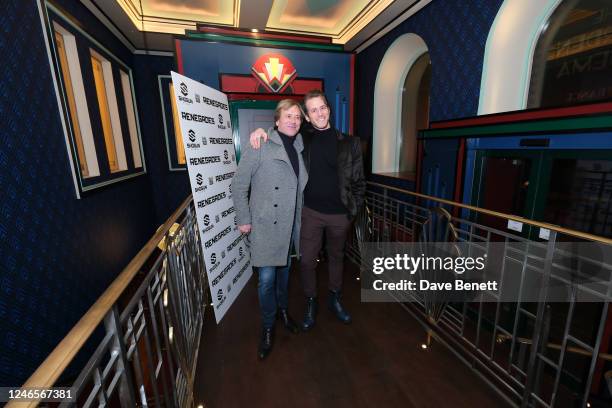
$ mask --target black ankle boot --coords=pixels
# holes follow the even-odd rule
[[[345,311],[340,302],[341,295],[339,291],[329,291],[329,297],[328,306],[329,308],[341,322],[347,324],[351,323],[351,316]]]
[[[258,349],[258,358],[262,359],[266,358],[271,351],[272,350],[274,333],[272,328],[268,329],[264,328],[262,331],[262,334]]]
[[[295,334],[299,332],[298,326],[297,325],[293,319],[288,315],[288,313],[287,309],[279,309],[279,316],[282,322],[284,327],[290,332]]]
[[[314,326],[316,317],[317,309],[317,301],[316,297],[307,297],[307,302],[306,309],[303,321],[301,326],[303,331],[308,331]]]

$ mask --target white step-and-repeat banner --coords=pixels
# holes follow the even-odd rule
[[[197,218],[205,264],[217,323],[221,320],[252,274],[249,251],[244,237],[237,229],[231,189],[232,178],[237,168],[235,151],[230,120],[227,95],[182,75],[172,72],[172,79],[186,156],[187,165]]]

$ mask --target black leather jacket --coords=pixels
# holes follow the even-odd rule
[[[359,138],[343,134],[336,129],[337,139],[337,154],[338,180],[340,191],[340,198],[342,203],[349,212],[349,218],[353,219],[357,214],[364,202],[366,185],[363,168],[362,155]],[[307,171],[310,171],[310,149],[312,137],[316,131],[312,126],[305,126],[301,131],[304,143],[303,157]]]

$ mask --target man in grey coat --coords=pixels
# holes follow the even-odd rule
[[[251,250],[251,262],[259,270],[258,293],[263,327],[261,340],[258,349],[258,358],[263,359],[271,352],[277,308],[285,328],[294,333],[298,332],[297,326],[288,314],[288,278],[289,274],[291,246],[292,242],[298,254],[303,193],[308,177],[301,153],[304,147],[302,137],[299,133],[303,112],[298,102],[288,99],[279,102],[275,111],[276,129],[272,128],[268,131],[270,143],[256,150],[247,145],[232,182],[232,189],[238,227],[241,233],[249,235]]]
[[[314,326],[317,310],[317,282],[316,278],[317,258],[322,245],[323,236],[326,235],[326,247],[328,258],[329,288],[328,307],[341,322],[349,324],[352,318],[340,302],[344,266],[343,262],[345,242],[351,222],[364,202],[366,184],[363,171],[362,156],[358,138],[344,135],[330,125],[330,108],[325,94],[319,90],[312,90],[305,95],[304,100],[306,119],[312,125],[301,128],[304,144],[303,157],[309,176],[309,181],[304,193],[304,204],[302,216],[300,243],[301,254],[300,267],[304,292],[306,299],[306,309],[301,327],[304,331],[309,330]],[[267,136],[263,129],[258,129],[250,134],[250,146],[254,148],[264,147],[267,143],[260,143],[260,138],[265,141]]]

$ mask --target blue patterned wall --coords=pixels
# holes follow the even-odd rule
[[[390,45],[400,36],[406,33],[414,33],[422,37],[428,47],[432,64],[432,73],[430,99],[430,121],[437,121],[477,115],[484,50],[490,28],[503,0],[435,0],[388,33],[356,56],[356,134],[371,142],[373,129],[373,110],[374,90],[377,72],[383,57]],[[438,171],[435,166],[439,166],[441,174],[454,174],[454,165],[456,159],[451,148],[454,142],[448,140],[449,146],[439,146],[445,154],[436,154],[436,160],[427,159],[423,171],[423,177],[430,171]],[[445,197],[449,199],[452,195],[452,187],[445,190]],[[449,186],[454,186],[454,181],[450,179],[443,181]],[[371,165],[371,154],[366,160],[367,166]]]
[[[0,189],[2,196],[0,207],[0,386],[19,385],[25,380],[64,336],[155,231],[156,219],[151,174],[138,177],[90,192],[81,200],[76,199],[37,6],[34,0],[3,0],[0,16],[0,57],[3,67],[2,83],[0,87]],[[137,99],[141,124],[147,123],[143,130],[146,163],[150,171],[157,165],[147,144],[163,143],[155,134],[147,134],[161,119],[148,100],[157,101],[156,78],[139,78],[139,72],[135,69]],[[61,5],[77,18],[90,33],[129,65],[134,63],[132,54],[78,2],[64,0]],[[147,65],[142,59],[136,63],[139,68]],[[144,81],[150,81],[150,89],[145,88]]]
[[[147,169],[151,178],[155,204],[156,224],[161,225],[183,201],[191,192],[187,171],[169,171],[159,92],[157,75],[169,75],[171,70],[174,70],[174,59],[170,57],[142,56],[136,55],[134,59],[135,85],[137,95],[139,95],[139,109],[141,113],[141,129],[145,138],[143,141],[147,158]]]

